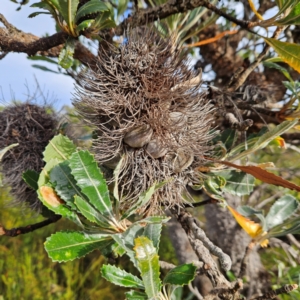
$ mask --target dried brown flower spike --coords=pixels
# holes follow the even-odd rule
[[[14,198],[13,204],[20,206],[26,203],[34,210],[40,212],[42,207],[42,203],[37,197],[36,192],[25,183],[22,178],[22,174],[27,170],[33,170],[39,173],[44,165],[43,158],[43,152],[49,141],[55,135],[56,121],[51,114],[46,112],[46,108],[28,103],[10,105],[0,112],[0,149],[15,143],[19,143],[19,146],[13,148],[5,154],[0,164],[3,177],[3,183],[11,187],[10,191]]]
[[[79,76],[74,105],[87,122],[97,128],[98,136],[93,145],[93,149],[98,163],[114,168],[122,155],[125,154],[125,159],[120,176],[120,188],[123,199],[123,204],[134,202],[140,193],[146,190],[155,183],[168,180],[168,183],[155,194],[147,211],[151,213],[156,212],[161,204],[169,206],[180,205],[183,201],[182,196],[187,184],[197,182],[200,175],[195,173],[194,168],[202,164],[210,148],[208,144],[212,137],[210,133],[213,122],[212,105],[208,103],[204,95],[200,90],[200,81],[196,74],[188,68],[188,61],[182,58],[178,49],[172,45],[171,40],[164,40],[151,30],[145,30],[143,34],[133,31],[125,37],[125,42],[120,47],[110,46],[108,50],[101,49],[97,62],[97,69],[85,71]]]

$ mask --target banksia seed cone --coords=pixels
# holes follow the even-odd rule
[[[119,47],[110,46],[108,50],[101,49],[95,69],[84,72],[79,76],[74,105],[87,122],[95,127],[98,133],[98,137],[93,144],[93,149],[97,162],[113,169],[124,153],[125,158],[120,175],[119,188],[123,198],[123,205],[133,203],[139,195],[155,183],[167,180],[167,184],[154,194],[147,209],[149,213],[156,212],[161,204],[168,206],[180,205],[183,200],[182,195],[186,190],[186,184],[199,182],[199,174],[193,169],[204,163],[204,156],[209,154],[208,142],[212,139],[210,132],[213,122],[212,105],[208,103],[204,94],[200,92],[200,81],[194,72],[189,69],[187,60],[182,59],[178,50],[172,44],[171,40],[160,39],[157,34],[146,30],[146,34],[139,34],[135,30],[126,37],[126,42]]]
[[[54,135],[56,126],[56,120],[47,112],[45,108],[29,103],[18,104],[10,105],[0,112],[0,149],[15,143],[20,143],[5,154],[0,163],[3,176],[3,183],[11,187],[10,191],[14,199],[13,204],[18,205],[28,204],[30,208],[36,211],[41,212],[42,205],[41,201],[37,198],[36,192],[32,189],[23,181],[22,174],[27,170],[33,170],[39,173],[44,165],[43,158],[43,152],[45,148]]]

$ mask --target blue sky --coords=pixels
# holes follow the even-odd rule
[[[39,70],[30,66],[36,62],[52,69],[56,70],[56,66],[42,62],[31,61],[26,58],[26,54],[20,53],[10,53],[0,61],[0,104],[6,103],[14,99],[24,101],[27,99],[28,89],[31,95],[36,90],[36,79],[47,98],[51,101],[55,99],[54,106],[59,110],[64,104],[71,105],[72,92],[74,83],[74,80],[68,76],[56,74]],[[2,4],[0,8],[0,13],[2,13],[11,24],[25,32],[29,32],[40,37],[46,34],[51,34],[55,33],[55,27],[54,20],[49,16],[45,15],[41,15],[34,18],[28,18],[29,14],[38,10],[27,5],[23,6],[20,11],[16,11],[18,5],[8,0],[2,0]],[[38,100],[42,102],[43,98]],[[1,22],[0,26],[4,26]]]

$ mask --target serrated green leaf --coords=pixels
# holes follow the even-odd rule
[[[272,206],[267,216],[266,215],[266,220],[267,230],[268,230],[276,226],[281,224],[287,219],[293,215],[297,210],[299,205],[298,201],[292,196],[290,195],[285,195],[276,201]]]
[[[61,51],[58,58],[58,63],[62,68],[66,69],[70,68],[73,64],[74,59],[73,57],[75,50],[75,39],[73,38],[69,38],[66,42],[63,49]]]
[[[55,190],[62,200],[63,199],[72,209],[76,210],[76,206],[74,204],[74,196],[77,195],[82,196],[82,195],[81,191],[77,185],[76,181],[71,173],[71,170],[69,166],[69,161],[65,161],[55,166],[50,172],[50,181],[53,186],[54,186]]]
[[[37,191],[38,197],[47,208],[55,213],[55,214],[60,215],[65,218],[67,218],[72,221],[79,226],[83,228],[84,227],[79,218],[77,214],[68,207],[63,204],[57,206],[57,205],[54,206],[49,203],[49,201],[46,201],[42,195],[40,189]],[[43,186],[39,187],[42,188],[42,187]]]
[[[54,261],[58,261],[60,262],[73,260],[80,257],[84,256],[90,252],[96,249],[100,249],[105,247],[112,241],[108,235],[96,235],[96,236],[85,234],[87,233],[74,231],[75,232],[66,231],[62,232],[58,232],[48,237],[45,243],[45,248],[50,258]]]
[[[189,284],[194,278],[196,274],[196,269],[198,268],[192,264],[185,264],[178,266],[169,271],[163,281],[164,284],[179,285],[181,285],[180,286]]]
[[[135,276],[127,272],[126,271],[112,265],[103,265],[101,269],[102,277],[116,285],[126,287],[133,288],[144,289],[144,285],[142,280]]]
[[[225,170],[218,172],[213,172],[216,174],[222,177],[226,180],[226,185],[222,187],[222,191],[227,192],[233,195],[241,196],[244,195],[248,195],[253,191],[255,179],[252,175],[243,172],[239,172],[234,170]]]
[[[145,227],[144,232],[144,236],[148,237],[152,242],[154,247],[158,250],[157,251],[159,250],[159,246],[161,235],[162,228],[162,224],[160,223],[156,224],[147,224]]]
[[[105,3],[98,0],[90,0],[78,9],[75,19],[75,22],[78,22],[79,19],[89,14],[93,14],[99,12],[109,11],[109,9]]]
[[[47,0],[49,1],[53,4],[62,16],[67,24],[69,28],[70,32],[73,36],[76,36],[75,31],[74,33],[75,18],[77,10],[78,4],[79,4],[79,0]]]
[[[51,14],[50,12],[35,12],[30,14],[29,13],[28,18],[32,18],[42,14],[50,15],[48,14],[52,15]]]
[[[284,61],[298,72],[300,72],[300,45],[292,43],[284,42],[282,42],[278,40],[270,38],[264,38],[264,39],[277,53]]]
[[[13,148],[17,146],[19,146],[19,144],[17,143],[13,143],[15,144],[12,144],[0,150],[0,161],[1,161],[3,157],[6,153],[8,151]]]
[[[111,227],[109,221],[103,216],[96,211],[87,201],[76,195],[75,196],[75,203],[77,207],[82,214],[84,216],[90,221],[96,223],[102,227],[104,229],[110,229]]]
[[[47,146],[44,152],[43,151],[44,159],[46,163],[55,158],[60,162],[61,162],[69,158],[72,154],[72,153],[76,151],[76,148],[72,141],[66,137],[60,134],[59,134],[52,139]]]
[[[61,74],[61,73],[48,68],[49,67],[46,67],[41,65],[35,64],[30,65],[34,68],[39,69],[43,71],[50,72],[56,74]]]
[[[45,56],[39,55],[33,55],[35,56],[31,56],[27,57],[27,59],[37,61],[45,61],[50,63],[53,64],[57,65],[57,61],[53,59],[51,59]]]
[[[146,294],[144,293],[132,290],[130,291],[125,293],[126,299],[127,300],[147,300],[148,298]]]
[[[158,298],[161,288],[160,274],[159,259],[156,249],[153,245],[152,241],[146,237],[142,236],[134,240],[135,245],[134,250],[136,254],[136,258],[141,274],[144,283],[146,295],[150,298]]]
[[[39,173],[33,170],[26,170],[22,175],[23,180],[33,189],[36,190],[38,190],[38,187]]]
[[[50,172],[52,169],[54,167],[61,162],[61,161],[56,158],[53,158],[48,161],[42,170],[39,176],[38,182],[38,186],[40,187],[48,184],[50,179],[50,175],[49,177]]]
[[[93,155],[86,151],[79,151],[73,153],[70,159],[70,164],[71,172],[75,179],[83,194],[86,195],[89,201],[101,214],[105,216],[111,220],[115,220],[113,213],[110,199],[109,192],[106,182],[97,164],[94,159]]]
[[[125,219],[132,215],[140,208],[146,205],[151,198],[154,193],[160,188],[166,184],[166,182],[160,182],[162,183],[154,184],[146,191],[142,193],[141,194],[135,204],[133,205],[123,214],[121,219]]]
[[[143,235],[144,231],[144,227],[143,227],[139,224],[133,224],[132,226],[127,229],[124,233],[111,235],[113,236],[112,237],[119,246],[120,247],[126,251],[126,254],[130,259],[135,266],[135,267],[139,268],[137,264],[137,262],[135,258],[135,254],[133,249],[134,245],[134,239],[139,236]]]
[[[50,5],[44,1],[36,3],[35,3],[30,6],[30,7],[44,9],[44,10],[48,10],[52,15],[55,15],[55,11],[53,6]]]
[[[35,7],[43,9],[47,9],[48,5],[49,6],[46,2],[42,1],[42,2],[33,3],[33,4],[29,6],[31,7]]]
[[[94,23],[94,19],[88,19],[90,20],[86,20],[82,22],[77,26],[76,25],[76,30],[78,33],[78,34],[82,31],[88,28],[92,27],[93,23]]]

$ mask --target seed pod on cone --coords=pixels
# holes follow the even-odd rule
[[[82,72],[77,79],[77,85],[75,98],[73,102],[77,110],[89,124],[95,126],[98,136],[93,145],[93,151],[99,164],[104,164],[124,155],[125,158],[121,169],[119,186],[122,197],[122,206],[126,207],[135,202],[140,194],[150,188],[153,184],[163,181],[169,182],[154,194],[149,205],[145,209],[147,213],[156,213],[162,205],[169,207],[182,204],[184,200],[181,195],[186,191],[186,185],[199,183],[199,175],[195,168],[204,163],[204,157],[209,156],[211,148],[209,144],[213,137],[211,131],[214,121],[213,108],[201,90],[201,83],[192,81],[198,75],[190,69],[188,60],[182,57],[180,49],[172,44],[172,39],[161,38],[153,29],[145,29],[142,35],[139,29],[130,31],[125,37],[125,42],[119,47],[112,45],[107,49],[101,49],[96,63],[97,67]],[[112,176],[108,180],[114,181]]]

